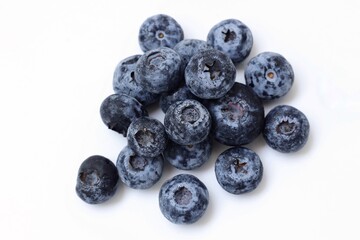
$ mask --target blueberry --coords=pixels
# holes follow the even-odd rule
[[[166,181],[162,186],[160,190],[159,197],[159,203],[160,209],[163,215],[171,222],[177,224],[191,224],[199,220],[204,214],[207,208],[209,201],[209,194],[207,189],[205,185],[196,177],[192,175],[188,174],[180,174]]]
[[[166,147],[167,141],[167,137],[164,126],[159,120],[153,118],[147,117],[142,117],[133,121],[128,128],[127,137],[129,147],[131,147],[137,155],[144,157],[155,157],[159,155],[163,152]]]
[[[249,87],[243,84],[236,82],[229,92],[223,97],[219,99],[207,101],[206,106],[210,113],[213,122],[212,129],[212,133],[214,134],[214,138],[220,143],[231,146],[238,146],[250,143],[259,135],[261,134],[264,122],[264,107],[261,101]]]
[[[146,19],[142,24],[139,31],[139,43],[141,48],[144,52],[161,47],[167,47],[172,48],[185,37],[182,29],[178,22],[170,16],[163,14],[157,14]]]
[[[234,194],[240,194],[252,191],[258,186],[262,179],[263,171],[263,166],[261,161],[258,155],[253,151],[247,148],[241,147],[233,147],[222,152],[218,157],[215,163],[215,172],[216,178],[221,187],[228,192]]]
[[[171,49],[165,47],[161,47],[147,52],[140,57],[137,64],[135,72],[135,80],[145,89],[150,92],[155,93],[160,93],[167,92],[173,90],[177,88],[181,81],[181,59],[178,53]]]
[[[183,71],[193,55],[201,51],[212,48],[206,41],[195,39],[184,39],[175,45],[173,49],[181,56],[182,62],[182,68],[181,68]]]
[[[147,91],[135,81],[135,70],[137,62],[141,55],[134,55],[120,61],[116,67],[113,76],[113,89],[115,93],[120,94],[125,94],[135,98],[139,101],[142,105],[147,106],[155,102],[159,99],[160,95],[159,94],[151,93]]]
[[[294,107],[286,105],[279,105],[270,110],[265,119],[265,123],[263,133],[264,138],[268,145],[272,148],[280,152],[287,153],[291,152],[295,152],[301,149],[306,143],[309,135],[310,125],[308,120],[304,113]]]
[[[193,56],[185,69],[185,78],[186,84],[189,88],[192,93],[198,97],[204,99],[216,99],[221,97],[225,95],[230,89],[233,85],[235,81],[236,75],[236,69],[234,65],[229,57],[223,53],[217,50],[213,49],[208,49],[198,53]]]
[[[161,110],[165,113],[172,104],[178,101],[183,101],[189,99],[200,100],[193,94],[192,94],[188,87],[186,85],[182,85],[184,86],[180,87],[174,91],[169,93],[162,94],[160,98],[160,106]]]
[[[201,167],[204,163],[210,159],[212,148],[212,141],[210,137],[201,142],[196,144],[190,145],[180,145],[172,141],[169,141],[167,147],[163,153],[165,159],[173,166],[179,169],[184,170],[192,170]]]
[[[247,65],[245,71],[245,76],[246,84],[252,88],[261,99],[265,100],[269,100],[279,98],[287,94],[291,88],[293,84],[294,80],[294,73],[292,67],[288,61],[281,55],[277,53],[269,52],[264,52],[259,54],[250,60]]]
[[[119,133],[126,137],[128,127],[133,120],[139,117],[148,116],[148,112],[141,103],[140,103],[134,98],[127,95],[121,94],[113,94],[104,99],[100,107],[100,113],[102,120],[106,126],[110,129]]]
[[[108,159],[102,156],[96,155],[91,156],[82,162],[78,171],[76,187],[76,193],[81,199],[87,203],[92,204],[97,204],[102,203],[110,199],[114,195],[116,191],[118,186],[119,178],[118,172],[115,165]]]
[[[240,21],[236,19],[228,19],[220,22],[212,27],[208,34],[207,39],[208,44],[216,49],[221,51],[228,55],[235,64],[241,63],[250,53],[253,45],[253,37],[251,32],[249,28],[245,24]]]
[[[164,124],[166,132],[171,140],[181,145],[185,145],[196,144],[206,139],[209,134],[211,126],[211,118],[209,113],[207,109],[199,102],[195,100],[189,99],[183,101],[179,101],[171,105],[165,114],[164,120]]]
[[[163,157],[161,154],[155,157],[146,157],[138,156],[129,146],[125,146],[120,153],[117,160],[116,164],[119,174],[120,178],[123,183],[129,187],[136,189],[147,189],[153,186],[160,179],[162,175],[164,162]]]

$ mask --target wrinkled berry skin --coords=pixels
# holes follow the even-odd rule
[[[142,117],[133,121],[129,126],[127,134],[128,146],[133,149],[136,154],[143,157],[155,157],[159,155],[163,152],[166,147],[167,141],[167,135],[165,131],[164,125],[158,120],[153,118],[147,117]]]
[[[241,147],[233,147],[221,153],[217,159],[215,163],[215,172],[216,178],[221,187],[228,192],[234,194],[241,194],[249,192],[253,190],[258,186],[262,179],[263,171],[263,166],[261,161],[258,155],[253,151],[247,148]]]
[[[101,118],[104,123],[108,128],[121,134],[126,137],[128,127],[133,120],[140,117],[145,116],[149,116],[147,111],[142,104],[138,102],[135,98],[122,94],[113,94],[104,99],[100,107],[100,112]]]
[[[192,93],[198,97],[204,99],[215,99],[219,98],[223,96],[228,92],[235,82],[236,74],[236,69],[234,65],[229,57],[223,53],[217,50],[213,49],[208,49],[198,53],[193,56],[185,69],[185,78],[186,84]]]
[[[206,41],[195,39],[184,39],[175,45],[173,49],[179,54],[182,60],[182,71],[184,71],[186,66],[190,60],[193,55],[201,51],[212,48]]]
[[[264,52],[259,54],[250,60],[247,65],[245,71],[245,76],[246,84],[252,88],[261,99],[266,100],[270,100],[282,97],[288,93],[292,86],[294,81],[294,72],[292,67],[288,61],[281,55],[277,53],[271,52]]]
[[[189,99],[199,100],[198,97],[197,97],[193,94],[191,92],[186,85],[184,85],[173,92],[162,94],[160,98],[160,107],[163,112],[166,113],[166,112],[171,105],[178,101],[183,101]]]
[[[91,204],[99,204],[104,202],[110,199],[114,195],[116,191],[118,186],[119,178],[118,172],[115,165],[108,159],[102,156],[96,155],[91,156],[82,162],[78,171],[76,187],[76,192],[79,197],[85,202]]]
[[[236,19],[228,19],[222,21],[217,24],[210,30],[208,34],[207,39],[208,44],[214,48],[223,52],[228,55],[235,64],[241,63],[250,54],[253,44],[253,37],[251,32],[249,28],[245,24],[240,21]]]
[[[116,166],[118,170],[120,177],[121,181],[126,185],[131,188],[138,189],[146,189],[151,188],[154,184],[158,182],[162,175],[164,163],[163,157],[161,154],[153,158],[149,157],[144,157],[138,156],[129,146],[125,146],[120,153],[117,159]]]
[[[197,144],[189,145],[180,145],[172,141],[169,141],[167,147],[163,153],[164,157],[170,164],[178,169],[185,170],[192,170],[200,167],[206,162],[210,159],[212,148],[212,142],[211,138],[208,138],[203,141]]]
[[[223,97],[218,99],[205,102],[210,114],[213,122],[212,131],[216,140],[221,143],[230,146],[238,146],[247,144],[253,141],[262,132],[264,121],[264,107],[261,101],[249,87],[243,84],[236,82],[229,92]]]
[[[308,120],[304,113],[294,107],[286,105],[280,105],[275,107],[266,115],[264,128],[263,133],[264,138],[268,145],[272,148],[280,152],[286,153],[295,152],[301,149],[306,143],[308,139],[310,129],[310,125]]]
[[[171,49],[165,47],[161,47],[147,52],[142,55],[139,59],[135,71],[135,80],[145,89],[150,92],[159,94],[160,93],[172,91],[178,87],[181,81],[181,59],[178,53]]]
[[[161,47],[167,47],[172,48],[185,37],[182,29],[178,22],[170,16],[163,14],[157,14],[146,19],[142,24],[139,31],[139,36],[138,38],[140,47],[144,52]]]
[[[147,106],[155,102],[159,99],[160,95],[148,92],[135,81],[135,70],[137,62],[141,55],[134,55],[120,61],[116,67],[113,76],[113,89],[115,93],[128,95],[138,100],[142,105]]]
[[[207,189],[205,185],[196,177],[192,175],[188,174],[180,174],[166,181],[162,186],[160,190],[159,197],[159,203],[160,209],[163,215],[171,222],[177,224],[191,224],[199,220],[204,214],[207,208],[209,201],[209,194]]]
[[[180,145],[185,145],[196,144],[205,140],[209,134],[211,126],[211,118],[209,113],[207,109],[199,102],[195,100],[190,99],[182,101],[179,101],[171,105],[165,114],[164,120],[164,124],[166,132],[169,138],[170,139]]]

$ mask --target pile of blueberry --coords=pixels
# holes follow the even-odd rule
[[[254,44],[251,30],[239,20],[229,19],[219,22],[208,32],[207,41],[192,39],[184,39],[183,28],[171,17],[160,13],[145,20],[139,30],[139,42],[144,54],[131,56],[121,61],[115,69],[113,81],[114,94],[107,97],[102,103],[100,109],[101,118],[108,128],[121,134],[127,138],[127,146],[122,149],[115,164],[107,158],[97,155],[87,158],[80,166],[77,177],[76,193],[84,201],[90,204],[99,204],[109,199],[115,194],[120,181],[130,188],[139,189],[149,189],[161,178],[165,161],[178,169],[186,171],[201,167],[211,156],[213,140],[230,147],[218,156],[214,165],[216,179],[222,188],[231,194],[242,194],[254,190],[262,180],[263,166],[259,156],[245,145],[250,143],[261,134],[270,147],[280,152],[287,153],[300,150],[307,141],[309,133],[309,123],[305,115],[297,109],[288,105],[279,105],[264,114],[264,102],[279,98],[287,94],[293,85],[294,73],[291,65],[282,55],[272,52],[263,52],[250,59],[245,68],[245,85],[236,81],[236,66],[248,57]],[[206,211],[209,200],[209,194],[205,184],[192,174],[179,174],[164,182],[159,192],[159,204],[161,212],[171,222],[181,224],[189,224],[197,221]],[[157,102],[165,114],[163,122],[149,116],[146,107]]]

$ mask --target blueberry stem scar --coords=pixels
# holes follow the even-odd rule
[[[267,77],[271,79],[274,78],[274,73],[273,72],[269,72],[268,74],[267,72]]]
[[[192,197],[192,193],[185,187],[181,187],[174,193],[175,201],[180,205],[188,205],[190,202]]]
[[[221,72],[221,70],[220,72],[217,66],[216,61],[213,61],[211,64],[205,63],[204,72],[209,72],[211,80],[213,80],[219,76]]]
[[[289,121],[284,121],[278,124],[276,129],[277,133],[286,134],[284,135],[290,134],[294,131],[295,125],[294,123],[290,123]]]
[[[234,40],[236,37],[236,35],[234,31],[230,31],[230,29],[229,29],[225,32],[221,32],[225,35],[224,40],[224,42],[226,42]]]
[[[146,146],[154,142],[154,133],[147,129],[148,128],[143,128],[143,129],[139,131],[139,132],[135,134],[135,138],[136,138],[140,146]]]
[[[233,161],[233,164],[235,168],[236,173],[242,172],[246,174],[247,172],[244,168],[247,164],[246,162],[242,162],[238,159],[237,159]]]
[[[159,38],[163,38],[164,36],[164,35],[161,31],[158,35]]]

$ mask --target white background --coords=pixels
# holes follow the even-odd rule
[[[360,1],[354,1],[217,1],[66,1],[14,1],[0,1],[0,162],[0,239],[218,239],[222,238],[247,239],[359,239],[360,193],[359,182],[360,156],[359,151],[360,89],[359,85],[360,27]],[[296,75],[293,87],[287,96],[265,106],[266,111],[278,104],[288,104],[297,107],[307,115],[311,125],[310,137],[306,147],[294,154],[280,154],[269,148],[261,137],[249,146],[259,154],[264,164],[264,177],[258,189],[251,193],[237,196],[225,192],[216,182],[213,165],[218,154],[226,148],[217,145],[209,162],[199,169],[191,172],[205,182],[210,194],[210,203],[206,213],[196,224],[184,226],[172,224],[163,217],[158,206],[158,192],[163,181],[182,171],[167,166],[161,180],[150,190],[134,190],[121,185],[116,195],[108,202],[97,206],[85,204],[75,194],[76,175],[81,162],[90,155],[101,154],[115,162],[120,151],[126,144],[126,139],[105,127],[99,115],[99,108],[103,99],[112,93],[112,76],[117,62],[129,56],[141,53],[137,40],[139,27],[146,18],[159,13],[165,13],[175,18],[183,28],[186,38],[205,39],[210,28],[220,21],[229,18],[236,18],[244,22],[252,31],[255,42],[250,58],[263,51],[275,51],[286,57],[292,65]],[[243,71],[248,58],[238,69],[237,81],[244,82]],[[151,108],[150,115],[161,120],[164,116],[157,108]]]

